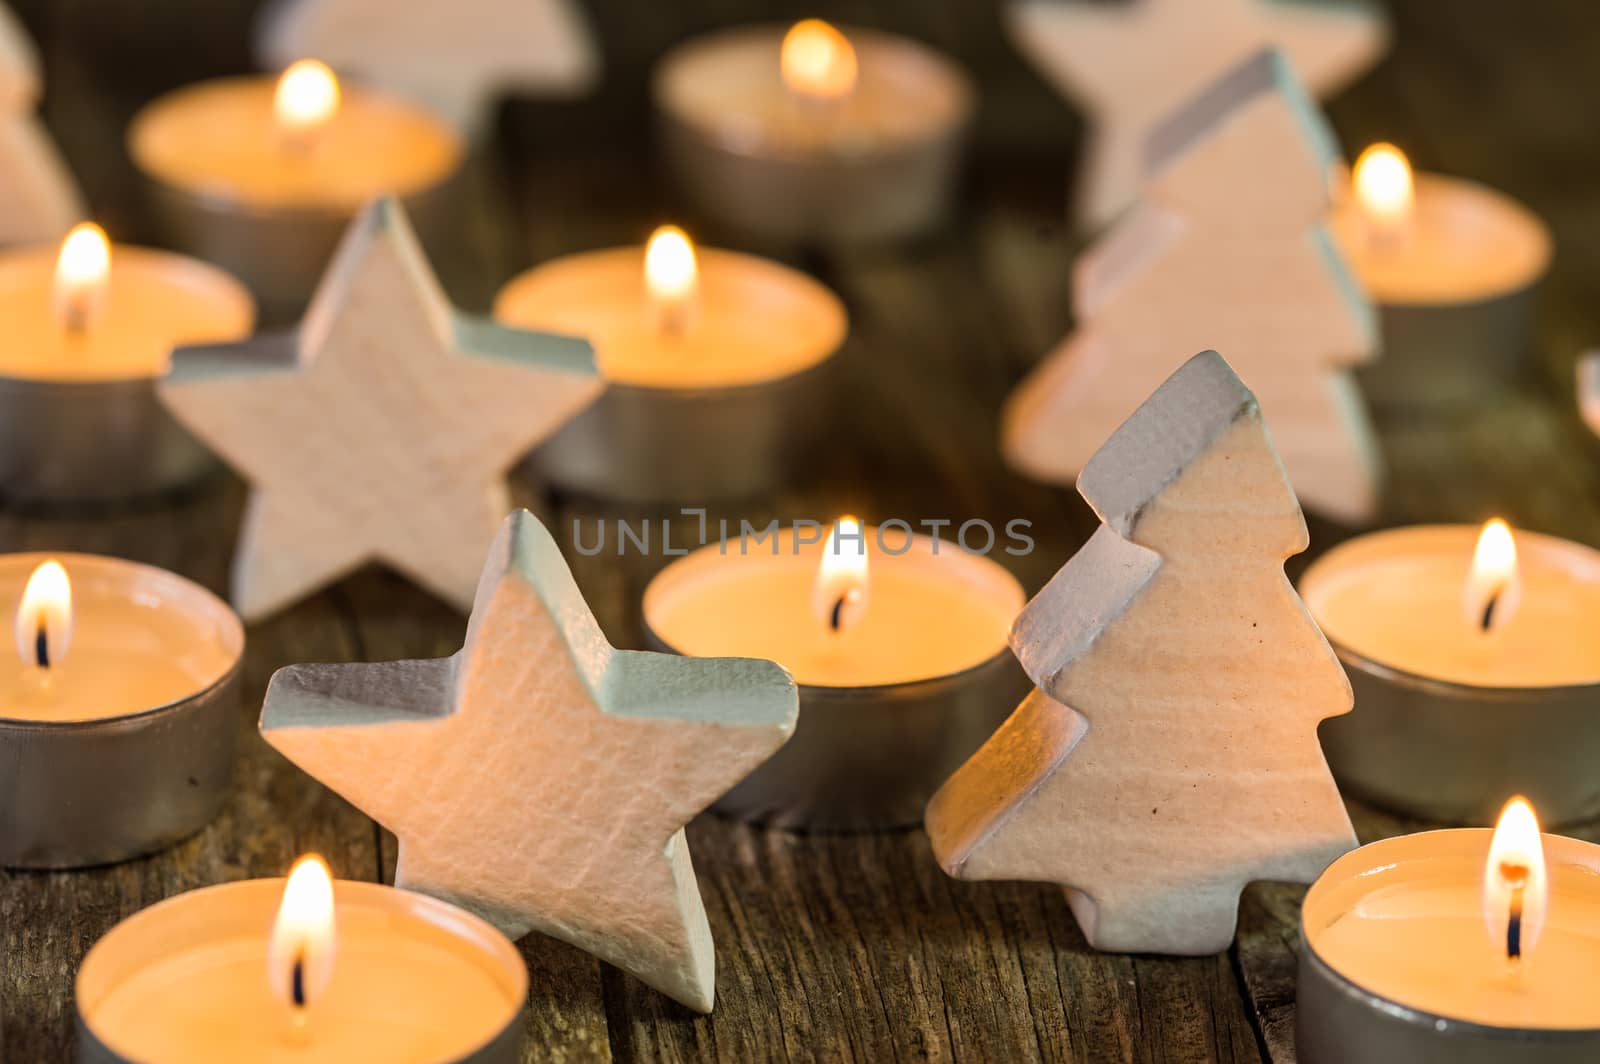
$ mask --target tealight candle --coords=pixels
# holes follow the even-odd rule
[[[1437,831],[1387,839],[1349,853],[1333,863],[1308,892],[1302,909],[1295,1041],[1301,1064],[1407,1064],[1423,1060],[1468,1064],[1574,1064],[1600,1056],[1600,1000],[1593,992],[1593,974],[1600,969],[1600,846],[1540,833],[1533,809],[1517,798],[1508,805],[1496,828]]]
[[[700,657],[765,657],[788,667],[800,687],[800,716],[791,741],[715,806],[723,813],[780,826],[845,830],[918,824],[931,793],[1001,724],[1025,682],[1007,647],[1009,630],[1026,597],[1016,579],[993,561],[924,535],[862,526],[852,518],[841,518],[826,539],[803,537],[800,527],[774,532],[768,540],[707,545],[671,563],[647,586],[642,609],[649,641],[663,649]]]
[[[325,863],[314,857],[300,860],[287,878],[245,881],[195,890],[145,909],[113,928],[86,956],[75,981],[82,1061],[100,1064],[159,1061],[163,1064],[383,1061],[411,1064],[484,1064],[518,1060],[527,974],[517,949],[485,921],[443,901],[377,884],[332,880]]]
[[[211,457],[168,416],[154,394],[154,382],[166,372],[171,348],[182,344],[228,342],[251,332],[255,307],[245,288],[223,271],[181,255],[109,243],[99,227],[86,224],[75,228],[61,245],[0,251],[0,313],[7,325],[0,343],[0,493],[25,502],[111,500],[180,488],[215,466]]]
[[[843,305],[831,291],[805,275],[768,260],[734,252],[694,247],[681,229],[659,228],[647,246],[590,251],[554,260],[515,277],[497,296],[493,313],[500,321],[519,328],[583,335],[595,346],[598,366],[609,386],[600,399],[534,452],[534,463],[544,478],[563,487],[605,497],[641,501],[689,501],[754,493],[778,484],[814,436],[825,367],[844,339],[848,325]]]
[[[0,603],[10,604],[16,649],[0,667],[0,794],[0,864],[15,867],[69,867],[115,861],[148,852],[200,830],[219,809],[231,777],[236,737],[237,677],[245,639],[241,621],[220,599],[184,578],[148,565],[82,554],[14,554],[0,556]]]
[[[1335,547],[1307,569],[1299,585],[1302,597],[1345,666],[1355,691],[1355,711],[1320,725],[1324,751],[1341,784],[1369,800],[1409,815],[1455,823],[1484,822],[1504,793],[1527,793],[1554,823],[1570,823],[1600,812],[1592,767],[1600,756],[1600,646],[1593,634],[1600,614],[1600,552],[1558,538],[1511,530],[1496,520],[1480,531],[1470,526],[1417,526],[1373,533]]]
[[[173,245],[223,265],[247,280],[273,324],[299,316],[349,220],[364,203],[385,193],[401,197],[420,230],[442,222],[446,183],[461,169],[464,142],[445,120],[412,103],[354,85],[340,85],[326,65],[308,60],[293,65],[279,78],[252,76],[211,80],[176,90],[152,102],[136,115],[128,131],[129,154],[150,183],[154,207]]]
[[[973,111],[974,94],[966,75],[950,60],[906,38],[860,29],[841,31],[819,20],[806,20],[790,28],[763,26],[727,30],[692,40],[667,54],[655,73],[653,88],[667,162],[685,193],[703,214],[746,232],[782,241],[827,242],[895,238],[924,230],[948,214],[959,172],[961,145]]]
[[[1384,356],[1362,371],[1363,390],[1373,402],[1412,407],[1465,402],[1490,396],[1514,376],[1531,338],[1535,291],[1552,258],[1552,240],[1546,225],[1524,205],[1478,183],[1435,174],[1413,174],[1405,156],[1392,146],[1380,143],[1363,152],[1352,171],[1350,192],[1332,216],[1333,234],[1367,292],[1380,309]]]

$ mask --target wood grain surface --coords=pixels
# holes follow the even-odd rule
[[[588,100],[507,105],[448,246],[429,247],[446,289],[463,308],[480,311],[513,272],[557,254],[642,239],[654,224],[675,217],[709,242],[761,251],[681,216],[653,161],[646,87],[650,60],[690,33],[755,18],[827,17],[902,30],[954,53],[978,75],[984,95],[963,212],[948,228],[914,246],[791,259],[840,291],[853,319],[827,436],[810,473],[781,494],[710,511],[763,523],[773,516],[1031,519],[1037,550],[1007,563],[1035,590],[1097,526],[1073,492],[1026,483],[1005,471],[996,447],[998,410],[1013,385],[1068,328],[1068,268],[1082,241],[1066,229],[1067,180],[1082,124],[1009,49],[989,0],[682,0],[668,5],[586,0],[604,53],[606,83]],[[1055,886],[952,882],[937,867],[922,833],[800,837],[701,817],[688,833],[717,949],[717,1011],[703,1018],[569,946],[535,936],[522,941],[531,971],[528,1061],[1292,1061],[1295,924],[1303,888],[1261,884],[1246,891],[1237,943],[1227,954],[1190,960],[1091,952]],[[1583,427],[1572,402],[1572,360],[1600,336],[1599,141],[1586,103],[1600,93],[1600,19],[1589,0],[1514,5],[1488,0],[1389,0],[1397,40],[1391,58],[1330,105],[1347,152],[1380,137],[1403,145],[1419,165],[1481,179],[1529,202],[1554,225],[1558,263],[1541,305],[1537,350],[1522,388],[1449,418],[1376,417],[1390,478],[1381,521],[1477,521],[1499,512],[1514,524],[1600,545],[1600,445]],[[466,618],[394,575],[372,568],[249,630],[238,783],[221,817],[197,837],[160,856],[107,869],[52,874],[0,872],[0,1057],[8,1064],[70,1060],[73,1044],[71,978],[86,949],[119,919],[159,899],[207,883],[283,873],[299,851],[319,850],[345,878],[392,877],[393,840],[259,741],[253,727],[268,676],[281,664],[444,656],[459,647]],[[48,87],[43,114],[99,215],[118,239],[152,239],[119,138],[131,111],[160,92],[193,78],[248,69],[248,0],[17,0],[17,11],[39,39]],[[184,498],[117,513],[29,514],[0,508],[0,550],[92,550],[158,563],[222,590],[246,492],[223,478]],[[568,552],[580,585],[614,644],[639,646],[638,596],[662,557],[583,556]],[[591,500],[556,498],[522,479],[512,493],[570,543],[572,522],[613,521],[620,511]],[[1363,840],[1414,827],[1357,807],[1352,813]],[[1311,557],[1352,531],[1313,520]],[[696,519],[675,518],[679,542]]]

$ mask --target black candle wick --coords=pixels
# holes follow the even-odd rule
[[[1485,604],[1480,621],[1482,631],[1487,632],[1491,630],[1494,614],[1501,597],[1501,591],[1497,591],[1489,597]]]
[[[1510,883],[1510,893],[1506,943],[1506,953],[1509,960],[1516,961],[1522,957],[1522,943],[1524,900],[1528,875],[1528,870],[1520,866],[1502,866],[1502,874]]]
[[[830,613],[830,626],[831,630],[836,632],[840,630],[842,625],[842,613],[846,603],[848,596],[844,595],[839,597],[834,604]]]
[[[36,663],[40,668],[48,669],[51,665],[47,624],[42,616],[37,627],[34,647]]]
[[[307,1003],[306,999],[303,955],[297,955],[292,967],[291,982],[291,997],[295,1008],[304,1008]]]

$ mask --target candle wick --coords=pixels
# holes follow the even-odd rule
[[[292,968],[291,981],[291,996],[294,1006],[298,1009],[303,1009],[306,1005],[304,959],[303,955],[297,955]]]
[[[1506,940],[1506,954],[1509,960],[1520,961],[1522,953],[1522,938],[1524,899],[1527,884],[1528,870],[1521,866],[1502,866],[1501,873],[1510,883],[1509,909]]]
[[[831,630],[835,632],[841,631],[842,623],[842,614],[847,601],[848,595],[842,595],[836,601],[831,609],[829,622]]]
[[[49,669],[51,665],[49,650],[48,630],[45,620],[41,617],[36,631],[35,646],[35,656],[38,667],[45,669]]]
[[[1489,632],[1492,627],[1494,614],[1501,597],[1501,591],[1497,590],[1486,602],[1481,617],[1480,624],[1482,632]]]

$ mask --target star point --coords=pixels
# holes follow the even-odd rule
[[[700,659],[614,649],[604,638],[550,533],[530,514],[520,510],[507,519],[488,556],[462,651],[443,661],[291,666],[273,676],[260,726],[267,742],[392,831],[401,840],[396,884],[446,898],[479,912],[513,937],[535,929],[586,949],[693,1008],[709,1012],[714,997],[714,950],[683,827],[779,748],[792,732],[798,708],[793,678],[775,663],[745,659]]]
[[[602,386],[588,342],[579,339],[515,330],[463,315],[447,301],[397,201],[371,203],[350,227],[298,329],[230,345],[179,349],[159,393],[178,419],[251,482],[253,488],[234,564],[233,599],[247,620],[271,614],[372,560],[387,564],[463,610],[471,603],[482,553],[511,504],[504,477],[514,462],[595,398]]]

